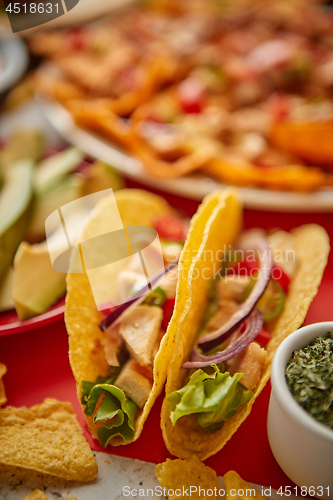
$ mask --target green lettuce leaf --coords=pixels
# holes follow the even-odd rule
[[[196,414],[199,426],[206,432],[214,432],[223,426],[224,421],[233,416],[239,408],[248,402],[253,396],[252,391],[244,389],[238,382],[242,378],[243,374],[237,372],[232,378],[228,372],[222,373],[216,365],[212,365],[215,373],[209,374],[200,369],[193,373],[186,386],[174,392],[167,396],[170,409],[170,416],[173,426],[181,416]]]
[[[103,425],[100,425],[97,430],[97,436],[102,446],[106,448],[112,439],[116,436],[121,436],[126,443],[131,441],[135,435],[134,423],[135,415],[138,407],[132,400],[128,398],[122,390],[112,384],[116,376],[105,378],[99,377],[94,383],[82,381],[82,394],[81,403],[85,406],[84,413],[89,416],[93,415],[98,401],[103,394],[104,396],[100,405],[94,416],[94,423],[108,422]]]
[[[113,384],[115,381],[120,372],[121,368],[122,367],[111,367],[112,373],[109,373],[106,377],[98,376],[95,381],[96,382],[92,382],[82,381],[81,386],[81,403],[82,405],[86,405],[89,394],[91,390],[95,385],[100,384],[106,383],[107,384]]]

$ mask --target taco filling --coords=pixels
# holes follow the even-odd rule
[[[252,230],[243,233],[234,246],[224,251],[223,264],[214,278],[208,281],[208,301],[203,317],[196,346],[192,349],[190,359],[181,366],[190,370],[185,385],[167,396],[170,409],[170,418],[173,424],[180,418],[186,415],[195,414],[198,426],[206,432],[213,432],[222,427],[223,423],[251,399],[259,383],[267,357],[266,347],[271,338],[272,324],[282,313],[290,284],[297,266],[293,235],[284,231],[277,231],[269,235]]]
[[[126,443],[132,441],[135,435],[135,423],[151,394],[154,382],[154,361],[172,314],[175,301],[177,278],[177,260],[183,244],[182,240],[185,236],[183,222],[172,216],[157,219],[155,225],[164,239],[161,243],[164,262],[168,265],[165,270],[165,276],[161,284],[148,294],[140,295],[145,288],[145,277],[131,264],[126,268],[119,272],[117,282],[120,295],[134,297],[130,301],[117,307],[111,307],[105,310],[105,318],[98,324],[103,334],[101,341],[109,368],[107,376],[97,378],[94,383],[83,380],[81,388],[81,403],[84,407],[84,412],[96,425],[96,436],[104,449],[117,435]],[[166,224],[174,228],[167,233],[164,228]],[[182,227],[183,233],[179,232]],[[162,277],[157,275],[158,280]]]

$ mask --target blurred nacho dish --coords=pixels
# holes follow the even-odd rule
[[[333,110],[332,99],[333,77],[333,13],[320,3],[282,0],[192,1],[159,0],[147,2],[93,25],[62,31],[36,34],[30,41],[31,50],[49,63],[36,77],[37,91],[59,102],[68,109],[77,124],[107,138],[141,160],[145,169],[160,178],[182,176],[195,171],[201,171],[228,184],[305,192],[324,188],[333,184]]]

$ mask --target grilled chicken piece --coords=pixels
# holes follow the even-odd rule
[[[175,268],[171,270],[166,274],[162,283],[161,282],[161,287],[164,291],[165,292],[168,299],[172,299],[175,298],[176,294],[176,290],[178,277],[178,267],[175,267]]]
[[[222,277],[218,284],[217,292],[218,294],[218,298],[222,307],[225,301],[235,301],[241,303],[245,289],[248,284],[250,280],[250,276],[233,275]]]
[[[262,369],[267,357],[267,351],[255,342],[251,342],[246,348],[237,355],[226,362],[227,368],[232,376],[236,373],[243,373],[244,375],[239,382],[247,389],[252,391],[256,389],[261,376]]]
[[[107,329],[105,333],[105,337],[102,340],[102,344],[104,348],[105,356],[107,361],[110,366],[119,366],[118,355],[124,342],[122,337],[119,332],[120,323],[115,326]]]
[[[133,290],[135,286],[137,292],[140,288],[144,288],[147,284],[147,280],[144,274],[129,269],[125,269],[119,272],[117,279],[118,290],[120,301],[124,302],[129,299],[132,294],[133,296]]]
[[[207,326],[207,331],[214,331],[220,327],[229,320],[232,315],[238,310],[239,306],[235,301],[229,300],[228,301],[224,301],[220,303],[220,307],[217,313],[208,321]]]
[[[295,252],[294,239],[293,235],[285,231],[280,230],[275,232],[268,237],[271,248],[273,258],[275,263],[284,270],[286,274],[290,277],[294,276],[296,265],[296,259]]]
[[[129,352],[136,360],[141,365],[146,366],[153,363],[153,352],[156,341],[160,332],[161,324],[163,316],[163,312],[161,308],[156,306],[139,305],[125,314],[120,324],[119,332],[122,336],[126,343],[127,348]]]
[[[177,243],[172,244],[168,243],[166,244],[162,242],[162,250],[163,258],[166,264],[173,263],[179,260],[182,249],[181,245]],[[177,275],[177,270],[176,273]],[[164,284],[163,287],[164,289]]]
[[[130,359],[123,367],[120,374],[117,378],[115,384],[121,390],[141,408],[143,407],[149,396],[153,385],[152,374],[152,370],[141,366],[133,359]]]

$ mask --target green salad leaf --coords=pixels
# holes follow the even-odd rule
[[[136,412],[138,408],[136,404],[126,396],[124,392],[113,384],[117,374],[114,374],[110,377],[98,377],[94,383],[82,381],[82,392],[81,403],[85,406],[84,413],[89,416],[94,415],[94,423],[107,422],[103,425],[99,425],[97,432],[98,439],[103,447],[106,448],[112,439],[117,436],[121,436],[126,443],[131,441],[135,435],[134,422]],[[103,394],[102,402],[95,413],[97,403]]]
[[[218,284],[220,280],[220,276],[218,276],[208,282],[208,288],[207,292],[208,296],[208,303],[206,307],[201,327],[201,331],[204,331],[206,326],[210,319],[216,315],[219,309],[218,298],[218,291],[217,293]]]
[[[100,384],[113,384],[115,381],[120,372],[121,368],[122,367],[110,367],[111,371],[106,377],[100,376],[96,378],[95,382],[92,382],[82,381],[81,386],[81,403],[82,405],[86,405],[91,390],[95,385]]]
[[[210,433],[215,431],[222,427],[224,421],[233,416],[239,408],[248,402],[253,396],[252,391],[244,389],[238,382],[244,374],[236,373],[233,377],[227,372],[222,373],[218,367],[213,364],[214,374],[208,374],[201,369],[199,369],[192,374],[187,385],[167,396],[170,409],[170,416],[173,426],[181,416],[196,414],[197,421],[200,427],[205,431]]]

